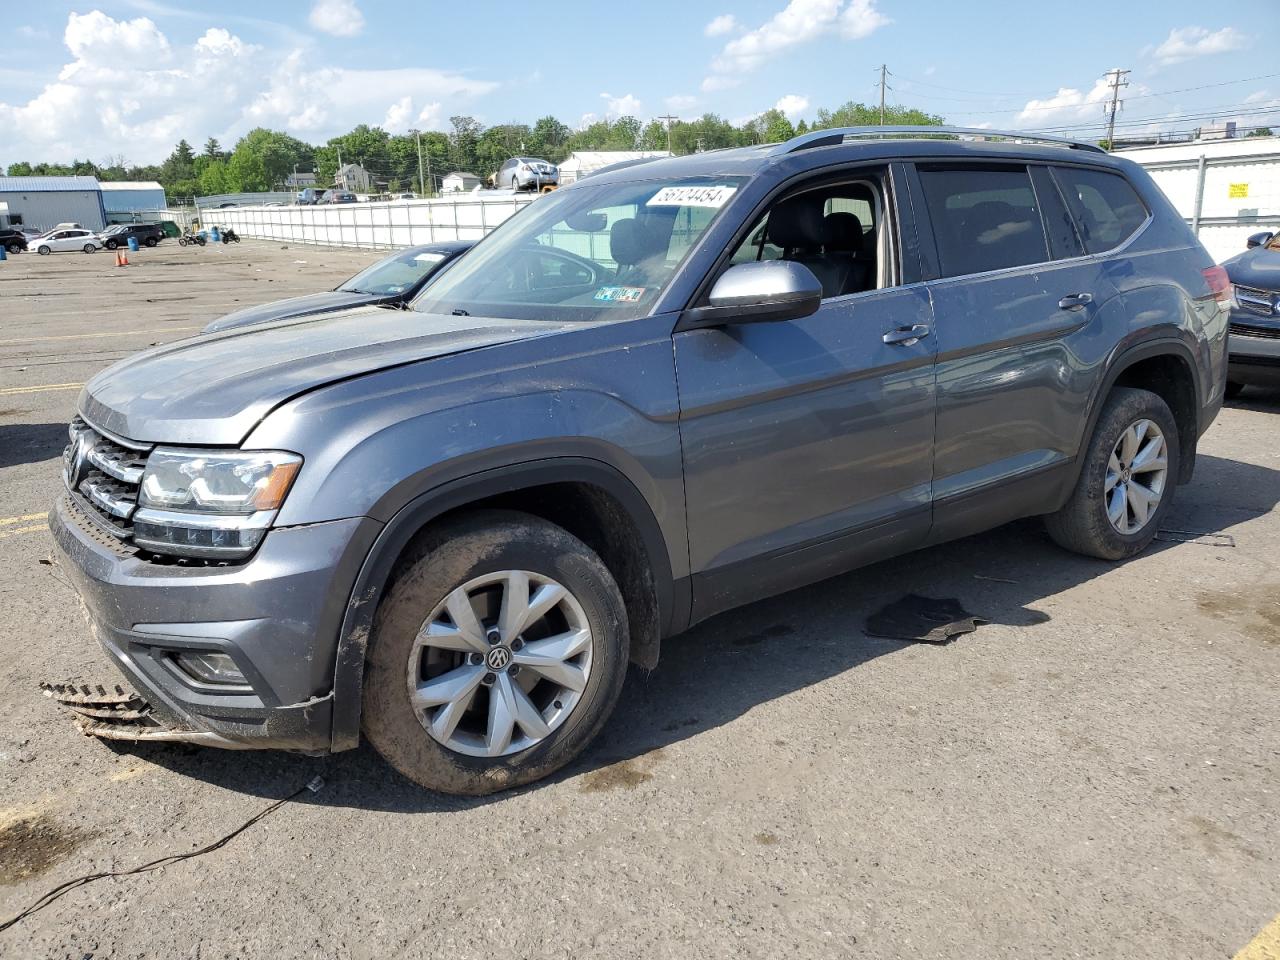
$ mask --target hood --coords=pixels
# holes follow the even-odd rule
[[[1265,247],[1255,247],[1225,261],[1221,264],[1226,270],[1231,281],[1236,284],[1280,293],[1280,251],[1266,249]]]
[[[269,321],[339,310],[381,301],[386,298],[376,295],[335,290],[273,302],[243,309],[222,316],[207,325],[202,332],[211,333]]]
[[[101,372],[86,385],[79,399],[79,410],[94,425],[125,438],[148,443],[211,445],[237,445],[273,408],[292,397],[323,385],[391,367],[565,330],[568,324],[430,314],[363,306],[339,313],[281,321],[178,341],[139,354]]]

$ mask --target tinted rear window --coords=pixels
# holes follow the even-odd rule
[[[1122,176],[1102,171],[1065,167],[1057,167],[1055,171],[1088,253],[1097,253],[1114,248],[1130,238],[1148,218],[1148,212],[1134,189]]]
[[[942,276],[956,276],[1043,262],[1050,260],[1041,216],[1029,174],[1025,168],[993,169],[920,169],[920,177],[937,245]]]

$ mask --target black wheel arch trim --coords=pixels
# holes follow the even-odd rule
[[[376,612],[394,564],[407,544],[428,523],[447,512],[490,497],[552,483],[577,482],[600,487],[619,501],[639,530],[649,559],[657,596],[661,637],[685,628],[689,612],[688,580],[674,581],[666,545],[657,517],[642,494],[622,472],[605,462],[584,457],[554,457],[493,468],[424,490],[405,503],[383,527],[357,575],[340,629],[335,664],[331,748],[334,752],[354,748],[359,744],[363,676],[366,651]]]
[[[1182,454],[1177,483],[1189,482],[1194,465],[1199,436],[1203,429],[1202,419],[1205,401],[1199,370],[1193,350],[1182,338],[1175,336],[1159,335],[1125,347],[1115,354],[1107,366],[1105,374],[1090,401],[1086,428],[1082,436],[1081,445],[1072,481],[1073,487],[1084,464],[1083,450],[1091,440],[1106,399],[1122,374],[1137,363],[1157,356],[1174,356],[1183,362],[1191,375],[1196,408],[1197,427],[1195,436],[1187,438],[1180,437],[1180,450]]]

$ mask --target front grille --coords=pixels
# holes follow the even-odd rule
[[[1237,302],[1242,310],[1261,316],[1273,316],[1277,313],[1276,305],[1277,295],[1267,290],[1245,286],[1236,285],[1234,289]]]
[[[1275,339],[1280,338],[1280,326],[1258,326],[1233,322],[1229,326],[1229,333],[1244,336]]]
[[[64,482],[78,513],[101,533],[109,535],[124,545],[131,545],[134,513],[142,477],[151,447],[108,436],[77,416],[69,427],[70,442],[64,452]]]

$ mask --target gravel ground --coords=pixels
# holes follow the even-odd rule
[[[431,796],[396,775],[368,748],[324,759],[163,746],[115,748],[83,737],[35,688],[40,679],[110,676],[55,565],[43,516],[58,489],[59,456],[80,383],[117,357],[193,333],[204,320],[244,305],[331,287],[377,255],[253,242],[187,251],[170,241],[117,270],[110,255],[19,256],[0,265],[0,637],[9,664],[0,685],[0,922],[58,883],[87,872],[121,870],[210,843],[319,774],[325,786],[288,802],[217,851],[140,875],[100,880],[0,933],[0,956],[72,958],[263,957],[791,957],[1230,958],[1280,911],[1280,520],[1280,393],[1249,392],[1225,410],[1204,440],[1195,482],[1181,489],[1167,528],[1206,535],[1201,543],[1159,542],[1144,556],[1119,566],[1063,554],[1032,520],[847,575],[719,617],[668,643],[657,671],[633,674],[612,722],[589,755],[547,784],[478,801]],[[861,632],[865,616],[907,591],[954,598],[992,622],[946,646],[884,642]]]

